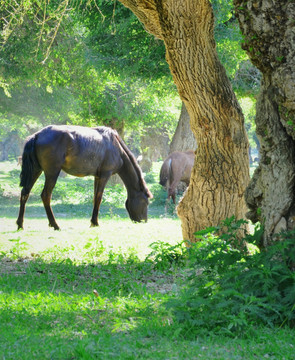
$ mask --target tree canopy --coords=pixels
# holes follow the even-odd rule
[[[166,60],[163,42],[145,31],[144,27],[133,14],[120,3],[112,0],[82,1],[41,1],[30,0],[20,2],[18,6],[12,1],[1,1],[0,91],[1,139],[5,138],[9,132],[17,129],[20,137],[24,137],[36,129],[49,123],[68,123],[88,125],[107,124],[136,137],[147,128],[159,129],[165,132],[171,137],[176,127],[181,104],[176,88],[172,80]],[[240,48],[241,37],[236,20],[233,15],[232,2],[212,1],[215,14],[215,34],[218,52],[236,91],[243,97],[252,98],[245,108],[249,113],[253,107],[253,89],[258,87],[259,77],[250,65],[246,55]],[[251,129],[252,115],[247,118]]]

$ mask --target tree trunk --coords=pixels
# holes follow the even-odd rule
[[[196,158],[189,187],[178,207],[178,213],[182,223],[183,239],[195,241],[194,232],[206,227],[219,224],[221,220],[234,215],[238,218],[244,218],[246,207],[243,194],[249,181],[248,139],[245,132],[243,116],[224,69],[218,59],[213,34],[213,26],[214,22],[212,8],[209,0],[119,0],[125,5],[129,7],[145,25],[147,30],[164,40],[166,48],[166,58],[182,101],[184,102],[190,117],[190,124],[198,145],[196,152]]]
[[[293,228],[295,219],[295,195],[294,191],[295,181],[295,57],[295,3],[282,0],[274,1],[270,0],[258,1],[234,0],[235,6],[241,29],[245,37],[243,47],[248,53],[254,65],[258,67],[263,75],[260,94],[257,104],[256,127],[260,145],[260,161],[259,166],[256,170],[246,193],[246,200],[250,210],[247,215],[253,222],[260,221],[264,224],[265,229],[261,247],[267,247],[274,239],[274,234],[280,231]]]
[[[194,136],[190,126],[190,118],[184,103],[182,103],[181,113],[179,119],[177,127],[170,144],[170,148],[169,153],[171,153],[175,151],[179,151],[184,152],[188,150],[195,150],[197,146],[197,144]]]

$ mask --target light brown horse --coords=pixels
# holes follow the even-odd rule
[[[20,186],[22,186],[19,215],[17,221],[18,229],[23,228],[23,222],[26,203],[33,185],[43,171],[45,175],[45,184],[41,196],[46,211],[50,226],[57,230],[59,229],[50,204],[52,192],[61,169],[69,174],[80,177],[92,175],[94,179],[94,202],[91,222],[91,226],[98,226],[98,214],[105,186],[111,175],[117,173],[123,181],[127,190],[127,199],[125,205],[131,219],[136,222],[147,221],[148,199],[153,197],[148,189],[136,160],[131,152],[119,136],[116,131],[105,127],[88,128],[79,126],[51,125],[32,135],[25,144],[22,160],[22,166]]]
[[[179,152],[177,151],[172,153],[167,157],[162,165],[160,172],[160,184],[167,189],[168,194],[167,203],[172,198],[174,204],[176,204],[176,192],[178,184],[182,181],[188,186],[190,179],[192,169],[194,162],[195,155],[193,150],[189,150],[185,152]]]

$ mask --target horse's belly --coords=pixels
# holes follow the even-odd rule
[[[92,175],[93,174],[83,172],[81,171],[75,171],[77,170],[73,171],[72,169],[70,170],[62,168],[63,171],[70,175],[77,177],[83,177]]]
[[[66,157],[65,161],[62,167],[62,170],[71,175],[78,177],[91,176],[95,176],[97,169],[99,166],[99,164],[93,164],[91,160],[92,159],[80,159],[80,160],[72,158],[73,157],[69,158]]]

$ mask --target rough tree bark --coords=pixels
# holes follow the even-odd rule
[[[180,115],[177,127],[170,144],[169,154],[175,151],[179,151],[184,152],[188,150],[194,150],[197,148],[197,144],[194,136],[190,126],[190,118],[184,103],[182,103],[182,106]]]
[[[182,101],[184,102],[190,116],[190,124],[198,145],[196,152],[196,159],[192,174],[190,185],[178,207],[178,214],[181,219],[183,236],[185,240],[195,241],[194,233],[198,230],[218,223],[227,217],[234,215],[238,218],[244,218],[246,210],[246,206],[243,195],[249,180],[248,140],[245,132],[243,116],[224,69],[218,59],[213,34],[214,19],[211,5],[209,0],[119,0],[126,6],[130,8],[145,26],[147,30],[164,41],[166,49],[166,58]]]
[[[263,75],[260,94],[257,104],[256,127],[260,145],[260,163],[246,192],[246,200],[250,210],[247,215],[253,222],[260,221],[264,223],[265,229],[261,247],[267,247],[274,239],[274,234],[280,231],[293,228],[295,219],[295,84],[295,1],[275,0],[234,0],[235,7],[242,31],[245,37],[243,47],[248,53],[254,65],[258,67]]]

